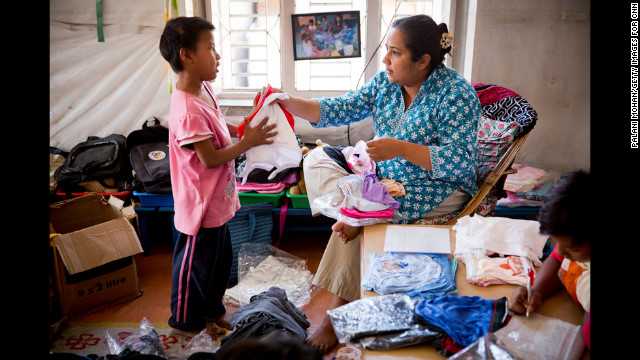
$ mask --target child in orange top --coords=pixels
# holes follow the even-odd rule
[[[509,306],[510,310],[518,314],[532,312],[547,298],[563,287],[567,290],[576,303],[585,310],[585,319],[583,324],[582,335],[586,346],[590,349],[590,237],[589,232],[593,223],[591,217],[591,208],[588,203],[593,192],[590,174],[582,170],[575,170],[564,174],[545,199],[539,215],[540,233],[549,235],[556,243],[553,253],[545,260],[536,277],[532,288],[530,301],[527,303],[527,291],[525,287],[520,287],[513,292]]]

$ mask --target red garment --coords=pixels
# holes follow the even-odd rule
[[[255,115],[263,105],[265,99],[274,92],[272,86],[268,85],[264,87],[257,93],[254,99],[254,107],[251,112],[247,118],[248,121],[251,121]],[[292,114],[291,114],[280,104],[278,104],[284,113],[287,120],[291,127],[295,132],[294,125],[295,121]],[[237,128],[238,132],[238,138],[240,139],[243,137],[245,126],[244,120]]]
[[[459,352],[465,347],[457,343],[448,335],[444,334],[443,338],[437,339],[432,343],[438,352],[440,354],[448,357]]]
[[[511,97],[522,97],[516,93],[511,90],[501,86],[493,85],[489,85],[481,83],[473,83],[473,87],[475,88],[482,107],[496,102],[504,98]]]

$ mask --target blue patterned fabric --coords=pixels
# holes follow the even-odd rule
[[[341,126],[359,121],[372,115],[376,139],[387,136],[429,147],[433,171],[429,171],[404,159],[398,157],[377,163],[379,178],[393,179],[403,184],[406,194],[397,198],[401,205],[396,212],[403,219],[396,223],[407,223],[420,218],[427,214],[457,189],[461,188],[473,196],[478,189],[476,176],[478,147],[477,140],[477,129],[481,108],[477,94],[472,85],[453,69],[440,64],[421,86],[419,91],[405,113],[401,86],[390,82],[385,71],[379,72],[362,87],[339,97],[316,97],[321,109],[321,116],[317,124],[311,123],[315,127]]]
[[[404,294],[413,299],[422,298],[420,299],[431,298],[446,295],[457,294],[456,279],[457,261],[449,258],[447,254],[405,253],[395,253],[395,252],[380,254],[373,252],[369,254],[370,262],[361,283],[362,287],[367,290],[371,290],[383,295],[390,294]]]

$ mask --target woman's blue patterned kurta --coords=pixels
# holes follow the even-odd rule
[[[450,195],[459,187],[473,196],[477,190],[477,129],[481,108],[475,89],[454,69],[439,65],[421,86],[417,95],[405,113],[401,86],[390,82],[385,71],[379,72],[362,87],[339,97],[316,97],[321,109],[320,121],[314,127],[340,126],[359,121],[372,115],[376,138],[387,136],[429,147],[433,171],[429,171],[402,158],[398,157],[377,163],[379,178],[393,179],[403,184],[407,195],[396,198],[402,206],[395,212],[405,220],[399,222],[406,223],[423,217]]]

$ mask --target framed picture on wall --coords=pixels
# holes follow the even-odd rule
[[[294,51],[294,60],[327,59],[361,57],[360,24],[360,11],[340,11],[332,12],[297,14],[292,14],[292,27]]]

